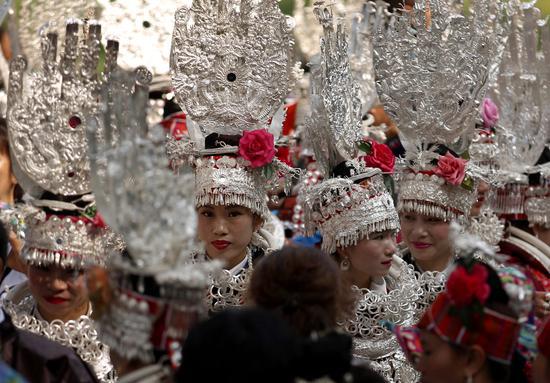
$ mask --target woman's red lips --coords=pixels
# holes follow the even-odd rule
[[[211,243],[215,248],[219,250],[223,250],[227,248],[230,244],[231,246],[231,242],[222,240],[215,240],[217,241],[212,241]]]
[[[412,242],[412,244],[415,248],[420,249],[425,249],[431,247],[432,245],[428,243],[418,242]]]
[[[61,298],[57,297],[46,297],[45,299],[48,303],[55,304],[60,304],[64,303],[68,301],[68,299]]]
[[[392,262],[392,259],[382,262],[382,265],[387,266],[391,266]]]

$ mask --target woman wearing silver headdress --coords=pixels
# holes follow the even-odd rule
[[[358,87],[351,74],[347,52],[347,39],[339,24],[335,30],[329,8],[319,7],[315,11],[324,29],[324,36],[321,41],[321,62],[312,70],[312,81],[314,92],[311,97],[313,114],[307,129],[324,179],[317,184],[304,189],[301,193],[300,198],[304,211],[304,221],[309,235],[317,231],[322,235],[322,250],[333,255],[340,264],[342,275],[350,281],[357,300],[353,317],[340,325],[354,337],[354,357],[366,361],[389,382],[417,382],[418,376],[401,351],[395,338],[380,322],[384,320],[413,323],[417,301],[421,293],[412,268],[396,255],[395,237],[399,227],[399,220],[391,196],[387,190],[381,170],[388,174],[392,172],[395,159],[389,148],[370,140],[363,140],[361,134],[361,104],[358,94]],[[359,149],[368,155],[358,156]],[[342,114],[342,105],[348,105]]]
[[[198,232],[203,248],[194,254],[196,261],[215,259],[223,261],[226,268],[215,276],[207,298],[213,311],[242,304],[244,292],[253,268],[254,259],[270,251],[273,246],[270,235],[262,226],[271,218],[266,201],[266,190],[278,186],[278,177],[291,174],[292,170],[275,158],[275,141],[281,130],[281,107],[293,83],[291,54],[292,50],[291,27],[279,9],[276,0],[267,0],[259,2],[226,0],[206,14],[202,3],[196,2],[177,10],[173,37],[171,66],[173,87],[179,104],[185,113],[189,134],[181,139],[171,138],[166,149],[174,169],[187,162],[195,169],[195,198],[198,215]]]
[[[413,9],[400,15],[388,29],[378,35],[374,44],[374,56],[377,90],[388,114],[398,124],[406,154],[404,163],[398,174],[398,210],[400,214],[403,240],[406,248],[402,253],[403,259],[415,267],[417,276],[425,291],[422,304],[425,309],[444,287],[446,278],[454,259],[454,252],[449,240],[449,223],[455,220],[465,225],[472,206],[476,200],[477,173],[471,163],[462,158],[466,143],[473,137],[478,108],[488,85],[487,78],[498,62],[501,37],[505,30],[492,16],[502,11],[500,2],[473,2],[474,12],[468,17],[459,14],[444,1],[427,1],[416,1]],[[455,54],[448,54],[450,47]]]
[[[96,72],[101,50],[101,25],[92,21],[82,29],[78,20],[69,20],[66,27],[64,50],[59,61],[57,55],[57,31],[46,28],[41,35],[41,43],[43,64],[26,73],[26,59],[18,57],[11,61],[7,121],[13,169],[24,190],[34,198],[26,209],[34,211],[27,216],[25,239],[22,255],[27,265],[28,282],[8,293],[5,307],[15,326],[46,337],[74,349],[83,360],[91,365],[100,381],[108,382],[116,379],[109,353],[109,348],[100,341],[91,315],[92,309],[86,285],[86,271],[90,265],[104,265],[107,256],[106,241],[109,231],[97,213],[91,187],[86,135],[87,121],[83,116],[92,116],[97,112],[98,104],[97,95],[103,81]],[[106,46],[106,75],[116,64],[117,41],[109,40]],[[25,83],[31,77],[30,84]]]

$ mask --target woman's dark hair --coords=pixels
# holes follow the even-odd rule
[[[7,123],[5,119],[0,117],[0,153],[6,154],[9,158],[10,154],[9,141],[8,136]],[[24,192],[20,185],[16,183],[14,191],[14,202],[18,202],[22,200]]]
[[[316,339],[297,336],[287,323],[271,311],[255,308],[247,308],[225,311],[195,326],[190,332],[183,346],[181,366],[175,377],[175,382],[234,382],[291,383],[298,377],[311,380],[327,376],[343,382],[343,377],[351,368],[351,358],[352,340],[348,335],[331,333]]]
[[[302,247],[284,247],[261,260],[255,269],[251,279],[248,291],[248,297],[258,306],[266,309],[275,311],[280,315],[302,336],[308,336],[313,332],[330,330],[336,327],[338,321],[346,318],[354,311],[354,299],[350,287],[342,278],[338,266],[331,257],[317,249]]]

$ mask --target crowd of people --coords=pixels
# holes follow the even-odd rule
[[[0,6],[3,89],[0,128],[0,382],[318,382],[459,383],[550,382],[550,120],[550,26],[533,1],[509,0],[449,0],[294,2],[294,19],[282,13],[277,0],[188,0],[180,2],[62,1],[50,7],[45,0],[24,0]]]

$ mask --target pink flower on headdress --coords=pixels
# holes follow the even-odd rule
[[[367,166],[371,167],[378,168],[385,173],[393,173],[394,169],[395,161],[395,157],[393,153],[389,147],[385,144],[381,144],[373,140],[367,140],[370,145],[370,153],[362,158]]]
[[[275,156],[274,137],[272,134],[265,130],[255,130],[253,131],[245,131],[242,138],[240,139],[239,144],[238,154],[250,163],[250,168],[258,168],[266,165],[272,162]]]
[[[485,128],[491,128],[495,126],[499,119],[499,110],[497,105],[489,98],[485,98],[482,104],[481,113]]]
[[[448,152],[444,156],[440,156],[438,162],[437,166],[434,170],[434,173],[444,179],[449,183],[456,186],[460,185],[463,181],[465,177],[465,173],[466,165],[467,161],[463,159],[455,157]]]
[[[451,274],[448,279],[446,288],[449,296],[457,308],[465,307],[472,304],[476,301],[483,305],[490,295],[490,287],[487,281],[488,277],[488,273],[485,267],[480,264],[475,264],[469,271],[462,265],[458,266]]]

